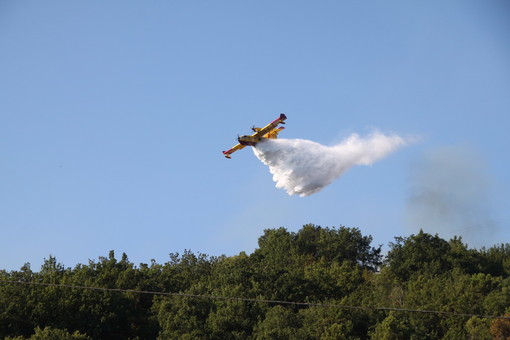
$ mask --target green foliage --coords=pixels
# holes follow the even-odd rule
[[[251,333],[255,323],[251,306],[244,302],[238,301],[218,301],[214,309],[209,315],[207,319],[207,325],[211,338],[216,339],[246,339]]]
[[[396,237],[394,243],[390,243],[391,250],[388,253],[385,263],[397,277],[403,281],[411,280],[413,276],[423,273],[439,275],[454,269],[467,274],[483,273],[506,278],[510,276],[510,244],[504,244],[479,251],[472,249],[468,249],[467,245],[463,244],[461,238],[455,237],[448,242],[442,239],[437,235],[433,236],[420,230],[419,234],[408,237]]]
[[[173,298],[164,299],[155,304],[159,323],[161,329],[159,339],[189,338],[190,339],[205,338],[209,331],[206,322],[208,316],[213,306],[211,302],[205,299],[196,299],[184,297],[171,297]],[[196,290],[195,293],[200,293],[200,290]]]
[[[310,224],[306,225],[293,236],[297,249],[298,254],[310,255],[314,258],[321,258],[328,262],[336,262],[340,263],[347,261],[358,264],[363,268],[375,270],[382,264],[381,246],[376,248],[371,247],[372,237],[362,235],[359,229],[342,227],[336,229],[324,228]]]
[[[492,338],[490,331],[490,320],[486,319],[482,319],[475,316],[469,319],[466,323],[465,327],[468,334],[468,339],[473,340],[491,340]]]
[[[261,322],[256,325],[253,335],[254,339],[260,340],[283,339],[296,339],[300,337],[298,335],[301,327],[301,319],[299,315],[291,310],[282,306],[274,306],[268,310]]]
[[[443,273],[451,269],[452,267],[448,257],[450,248],[448,242],[438,237],[437,235],[433,236],[420,230],[419,234],[410,236],[409,238],[397,237],[395,243],[390,243],[390,250],[387,256],[387,264],[397,277],[404,281],[409,280],[412,276],[420,273],[439,274]]]
[[[251,254],[214,257],[188,251],[170,254],[168,262],[133,265],[123,253],[119,261],[112,250],[107,256],[67,269],[52,256],[45,260],[39,272],[33,272],[28,263],[18,271],[0,272],[0,338],[13,339],[277,339],[473,339],[503,338],[510,336],[510,321],[503,319],[488,319],[445,314],[411,312],[405,310],[425,310],[459,314],[502,315],[510,311],[510,245],[500,245],[482,250],[470,249],[457,237],[447,241],[423,232],[407,237],[397,237],[383,263],[380,246],[372,247],[372,237],[362,235],[358,228],[328,228],[307,224],[295,233],[283,228],[265,230],[259,241],[259,247]],[[173,296],[136,293],[132,290],[173,293]],[[296,302],[288,304],[248,301],[248,299]],[[391,312],[361,307],[393,307]],[[113,290],[71,288],[75,286],[119,289]],[[1,280],[43,284],[35,285],[6,283]]]
[[[390,312],[389,314],[382,322],[378,323],[371,337],[372,340],[403,340],[410,339],[411,335],[415,334],[411,328],[408,320],[406,316],[402,313]]]
[[[28,338],[24,338],[23,336],[13,337],[8,337],[4,339],[9,340],[26,340],[24,339],[31,340],[91,340],[91,338],[77,331],[71,334],[65,329],[57,329],[49,327],[46,327],[43,329],[36,327],[34,334]]]
[[[481,254],[483,257],[484,272],[487,272],[495,276],[501,276],[506,278],[510,277],[510,244],[502,244],[495,246],[488,249],[482,249]]]

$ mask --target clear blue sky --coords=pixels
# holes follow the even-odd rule
[[[473,247],[509,241],[510,208],[510,6],[507,1],[456,1],[86,1],[1,1],[0,10],[0,268],[13,270],[30,261],[34,270],[51,254],[68,267],[107,255],[111,249],[135,262],[166,261],[169,253],[190,249],[212,255],[231,255],[255,249],[264,229],[283,226],[294,232],[304,224],[357,227],[378,245],[423,229],[449,238],[454,232],[408,218],[411,198],[416,192],[416,181],[431,182],[452,197],[464,196],[463,189],[477,183],[469,193],[471,200],[459,208],[459,200],[440,209],[472,209],[478,196],[482,207],[473,220],[481,223],[457,229]],[[283,138],[304,138],[330,146],[352,133],[366,134],[376,128],[383,132],[419,137],[421,141],[398,151],[370,167],[355,167],[322,191],[309,197],[294,197],[275,187],[267,168],[246,148],[229,160],[220,153],[235,144],[235,135],[247,133],[252,125],[265,125],[283,112],[289,116]]]

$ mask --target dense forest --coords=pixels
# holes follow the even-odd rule
[[[372,236],[363,236],[359,229],[346,227],[326,228],[309,224],[294,233],[282,228],[265,230],[253,254],[215,257],[189,251],[182,254],[170,253],[168,262],[134,265],[124,253],[119,260],[112,251],[107,255],[69,269],[50,256],[38,271],[33,271],[28,263],[17,271],[0,271],[0,338],[5,339],[344,339],[510,339],[510,318],[492,318],[510,314],[510,244],[502,244],[489,248],[471,249],[456,237],[448,241],[422,231],[408,237],[398,237],[390,244],[387,255],[382,255],[381,246],[372,246]]]

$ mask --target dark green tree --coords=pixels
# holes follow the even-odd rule
[[[107,256],[67,269],[52,256],[45,260],[39,272],[33,272],[28,263],[18,271],[0,272],[0,338],[34,339],[44,335],[48,338],[91,339],[250,339],[281,338],[318,339],[484,339],[491,335],[501,339],[507,337],[508,323],[503,319],[492,320],[446,314],[410,312],[405,310],[423,310],[462,314],[470,314],[498,316],[509,312],[510,298],[510,246],[505,244],[481,250],[469,249],[458,236],[448,241],[421,231],[416,235],[396,238],[382,266],[381,247],[372,247],[372,237],[362,235],[357,228],[325,228],[309,224],[294,233],[283,228],[265,230],[259,241],[259,247],[250,255],[243,252],[236,256],[211,257],[204,254],[185,251],[182,255],[171,252],[169,262],[133,265],[123,253],[119,261],[112,250]],[[403,311],[386,312],[378,307],[398,308]],[[299,304],[283,304],[261,300],[280,300]],[[158,292],[163,294],[141,294],[135,291]]]
[[[93,339],[77,331],[73,333],[68,332],[66,329],[58,329],[47,327],[43,329],[36,327],[35,332],[32,336],[26,338],[22,336],[14,337],[8,337],[4,340],[91,340]]]
[[[289,308],[287,308],[278,305],[270,308],[264,316],[263,320],[256,325],[253,336],[253,338],[258,340],[287,339],[296,339],[303,338],[301,327],[301,316]]]
[[[437,274],[442,274],[453,268],[450,259],[450,246],[447,241],[443,240],[437,235],[433,236],[420,230],[419,234],[408,237],[396,237],[394,243],[390,243],[390,250],[387,255],[386,264],[395,275],[402,281],[406,281],[414,276],[422,273]]]
[[[325,228],[311,224],[307,224],[294,235],[295,243],[298,254],[302,254],[309,255],[317,259],[322,258],[329,262],[336,262],[341,263],[345,261],[349,261],[357,264],[364,268],[375,270],[382,264],[381,246],[376,248],[371,246],[372,236],[363,236],[359,229],[343,227],[335,228]]]

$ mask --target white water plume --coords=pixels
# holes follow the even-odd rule
[[[335,146],[325,146],[312,141],[300,139],[268,139],[259,143],[253,149],[255,154],[262,162],[268,166],[277,187],[286,190],[289,195],[298,195],[302,197],[318,192],[355,165],[370,165],[386,156],[391,152],[407,143],[402,137],[395,135],[386,135],[376,132],[363,139],[355,133]]]

